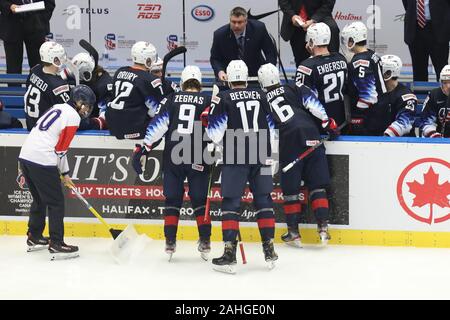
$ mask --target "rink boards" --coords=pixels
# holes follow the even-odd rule
[[[339,141],[327,142],[332,183],[329,191],[331,218],[331,244],[444,247],[450,247],[450,143],[443,139],[389,138],[341,137]],[[119,141],[110,136],[86,133],[76,136],[68,156],[74,181],[87,199],[112,225],[119,228],[131,223],[135,224],[138,230],[156,239],[163,239],[162,209],[164,205],[162,182],[162,145],[150,153],[148,172],[143,176],[137,176],[131,167],[130,158],[135,141]],[[26,231],[27,217],[32,200],[18,166],[17,157],[26,135],[19,131],[14,133],[2,131],[0,135],[0,162],[2,170],[0,188],[0,235],[23,235]],[[66,206],[65,231],[67,236],[98,237],[108,237],[109,233],[72,194],[66,192]],[[244,241],[260,241],[254,209],[251,204],[252,194],[246,191],[242,203],[241,230]],[[213,222],[213,240],[221,241],[220,220],[220,170],[216,168],[213,180],[211,214]],[[196,223],[189,201],[185,201],[181,213],[178,239],[194,240],[198,238]],[[307,208],[307,190],[301,189],[301,195],[305,208],[302,219],[302,235],[304,243],[314,243],[318,241],[313,214]],[[276,215],[276,240],[284,232],[285,228],[282,206],[282,197],[277,173],[272,194]]]

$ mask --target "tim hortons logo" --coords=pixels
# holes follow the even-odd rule
[[[362,16],[355,15],[351,13],[344,13],[340,11],[337,11],[335,14],[334,18],[335,20],[348,21],[362,21]]]
[[[435,158],[423,158],[415,161],[406,167],[401,174],[397,182],[397,195],[400,205],[409,216],[418,221],[429,224],[436,223],[442,223],[450,218],[450,163],[444,160]]]

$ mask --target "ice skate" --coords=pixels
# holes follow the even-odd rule
[[[49,250],[51,258],[52,261],[57,260],[64,260],[79,257],[79,248],[76,246],[68,245],[63,242],[54,242],[50,241],[48,250]]]
[[[198,250],[200,253],[202,259],[206,261],[208,261],[209,257],[209,254],[211,250],[211,243],[209,239],[204,240],[200,239],[198,243]]]
[[[288,245],[295,247],[302,248],[301,239],[300,233],[299,232],[297,228],[288,228],[288,231],[284,234],[281,237],[282,241],[286,243]]]
[[[41,236],[39,237],[33,237],[31,233],[29,232],[27,233],[28,237],[26,242],[27,246],[27,252],[39,251],[45,249],[47,249],[49,244],[49,239],[46,237]]]
[[[270,240],[267,240],[262,243],[263,247],[264,257],[265,255],[265,261],[267,262],[269,270],[272,270],[275,266],[275,262],[278,258],[278,255],[275,253],[274,248],[273,239],[268,239]]]
[[[318,225],[317,232],[318,230],[319,237],[322,245],[327,245],[329,240],[331,239],[331,237],[328,231],[328,222],[326,221],[322,222],[319,222]]]
[[[172,259],[173,253],[177,252],[176,251],[176,240],[167,240],[166,238],[165,251],[169,256],[168,261],[170,262]]]
[[[236,257],[237,241],[226,241],[225,244],[224,253],[221,257],[212,259],[213,269],[217,271],[232,274],[236,274],[236,266],[237,262]]]

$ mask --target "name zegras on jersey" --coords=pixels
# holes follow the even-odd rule
[[[221,144],[223,148],[223,164],[260,164],[265,165],[270,163],[269,158],[273,157],[271,150],[269,118],[270,109],[265,95],[260,89],[235,88],[219,94],[212,99],[207,132],[212,141],[217,144]]]
[[[171,94],[162,100],[156,116],[152,120],[147,128],[144,143],[151,146],[165,135],[165,146],[163,154],[164,166],[172,164],[176,165],[183,164],[208,164],[207,145],[207,138],[205,134],[205,129],[200,121],[200,114],[210,105],[211,101],[210,97],[202,93],[196,92],[180,92]]]
[[[151,118],[155,116],[158,106],[164,95],[160,79],[146,71],[127,66],[117,70],[113,80],[115,92],[114,98],[109,104],[106,114],[106,119],[111,132],[115,136],[119,139],[134,139],[143,138],[148,124]]]
[[[347,85],[348,69],[346,60],[340,53],[331,53],[328,55],[321,55],[309,58],[303,61],[296,71],[296,82],[306,85],[317,94],[320,101],[325,108],[327,114],[336,121],[338,125],[342,124],[345,120],[345,113],[344,96],[347,92]]]
[[[44,72],[43,69],[43,65],[37,65],[32,70],[26,81],[27,90],[24,96],[24,103],[26,118],[27,129],[30,130],[34,127],[37,121],[45,112],[56,104],[66,103],[69,99],[70,88],[67,82],[57,75]]]

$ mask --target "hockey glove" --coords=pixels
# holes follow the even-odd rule
[[[143,145],[137,144],[136,143],[134,151],[133,149],[132,161],[132,165],[136,173],[139,175],[143,173],[143,168],[145,168],[148,153],[149,153],[152,148],[148,145]]]
[[[427,137],[432,138],[443,138],[443,135],[441,133],[434,131],[432,131],[428,133]]]
[[[203,126],[206,127],[208,126],[208,118],[210,110],[210,106],[209,106],[201,113],[200,118],[201,121]]]
[[[334,119],[333,118],[329,118],[329,119],[323,121],[322,123],[322,127],[327,131],[330,136],[330,140],[332,140],[336,138],[336,137],[340,135],[340,131]]]

